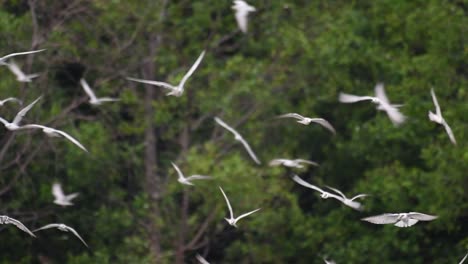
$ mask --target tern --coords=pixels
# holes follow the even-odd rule
[[[466,259],[467,259],[468,255],[468,252],[464,257],[459,263],[459,264],[463,264]]]
[[[210,264],[209,262],[200,255],[198,254],[196,254],[196,259],[202,264]]]
[[[42,96],[40,96],[34,101],[30,104],[19,111],[12,122],[11,123],[0,117],[0,122],[2,122],[7,129],[13,131],[18,130],[23,128],[24,127],[20,127],[19,124],[20,123],[22,119],[33,106],[40,100]]]
[[[190,181],[192,180],[207,179],[211,179],[213,178],[209,176],[199,175],[192,175],[188,177],[184,177],[183,173],[181,171],[177,165],[171,162],[172,165],[176,171],[178,175],[178,182],[182,184],[189,185],[195,185]]]
[[[226,221],[232,226],[237,227],[236,223],[241,219],[256,212],[260,210],[261,208],[256,209],[247,213],[241,215],[236,218],[234,218],[234,216],[232,208],[228,199],[226,195],[221,187],[219,187],[226,201],[230,214],[230,218],[225,218]]]
[[[0,106],[3,106],[6,102],[13,101],[11,102],[16,102],[21,105],[22,105],[22,101],[14,97],[10,97],[3,100],[0,100]]]
[[[245,148],[250,156],[256,163],[260,165],[261,163],[255,154],[252,150],[250,146],[245,140],[238,132],[228,125],[218,117],[216,117],[214,118],[217,123],[229,131],[235,136],[235,140],[236,140],[242,143]]]
[[[25,55],[35,53],[44,51],[46,49],[42,49],[40,50],[36,50],[24,52],[21,52],[9,54],[2,57],[0,57],[0,65],[7,65],[7,63],[5,61],[10,58],[21,55]]]
[[[301,163],[305,164],[309,164],[315,166],[319,166],[319,164],[313,161],[311,161],[303,159],[296,159],[292,160],[288,159],[274,159],[270,161],[269,165],[272,166],[277,166],[282,165],[287,167],[298,168],[304,168],[304,167]]]
[[[105,102],[111,102],[120,101],[120,99],[116,98],[104,97],[98,98],[93,91],[86,81],[82,78],[80,79],[80,83],[86,93],[90,98],[89,103],[93,105],[100,105]]]
[[[348,198],[340,191],[338,189],[327,186],[326,187],[328,188],[339,194],[342,198],[342,202],[346,205],[350,207],[359,211],[362,211],[363,209],[362,204],[358,202],[354,201],[355,199],[362,198],[370,195],[366,194],[359,194],[355,196],[350,199]]]
[[[9,69],[16,77],[17,81],[22,82],[31,82],[33,78],[35,78],[39,76],[39,74],[25,74],[14,61],[12,61],[8,63],[4,63]]]
[[[54,183],[52,187],[52,193],[55,198],[54,203],[58,205],[65,206],[70,206],[74,204],[71,201],[79,195],[79,193],[74,193],[66,195],[64,193],[60,184],[58,183]]]
[[[433,89],[431,89],[431,93],[434,104],[436,108],[436,112],[435,114],[429,110],[428,115],[430,121],[443,125],[451,141],[455,146],[456,144],[456,140],[452,131],[450,127],[445,120],[442,115],[440,107],[437,99]]]
[[[88,246],[84,240],[82,238],[77,232],[76,230],[64,224],[52,223],[39,228],[33,231],[34,232],[35,232],[46,229],[55,228],[59,229],[61,231],[68,232],[72,232],[77,238],[81,240],[82,244],[83,243],[87,248]]]
[[[288,114],[284,114],[277,117],[280,118],[293,118],[298,119],[297,122],[305,125],[309,125],[312,122],[316,123],[322,126],[330,131],[334,134],[336,134],[336,130],[333,127],[328,121],[322,118],[313,118],[305,117],[299,114],[295,113],[286,113]]]
[[[375,87],[375,93],[376,97],[368,96],[359,96],[343,93],[339,93],[339,101],[343,103],[353,103],[361,101],[370,101],[377,105],[377,109],[380,110],[385,111],[394,125],[400,125],[405,121],[406,117],[398,111],[398,107],[403,105],[391,105],[386,95],[384,90],[384,86],[382,83],[378,83]]]
[[[189,78],[194,72],[197,68],[201,62],[205,54],[205,51],[202,51],[202,52],[189,70],[183,77],[181,81],[175,86],[171,84],[164,82],[148,80],[134,78],[128,77],[125,79],[132,81],[148,84],[157,86],[171,90],[171,91],[166,94],[168,96],[172,95],[173,96],[179,97],[183,94],[184,90],[184,86],[186,82]]]
[[[398,227],[409,227],[415,225],[419,221],[429,221],[433,220],[437,218],[437,216],[430,215],[417,212],[411,212],[407,213],[388,213],[370,217],[360,219],[374,224],[393,224]]]
[[[236,11],[235,12],[235,17],[239,28],[243,33],[247,33],[248,25],[248,14],[251,12],[255,12],[256,8],[255,7],[248,4],[245,1],[241,0],[235,0],[233,2],[234,4],[231,8]]]
[[[88,152],[88,150],[77,140],[65,132],[60,130],[41,125],[35,124],[28,124],[20,127],[20,129],[31,129],[35,128],[42,129],[42,133],[43,132],[49,137],[64,137],[77,146],[86,152]]]
[[[36,237],[30,230],[19,221],[10,217],[3,215],[1,216],[0,217],[0,224],[12,224],[16,226],[16,227],[34,237]]]

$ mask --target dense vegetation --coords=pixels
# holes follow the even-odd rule
[[[249,33],[238,32],[229,1],[209,0],[200,1],[36,0],[5,0],[0,10],[1,54],[43,48],[45,52],[15,59],[26,72],[40,72],[41,76],[30,83],[18,83],[6,67],[0,67],[0,93],[2,98],[16,96],[28,103],[43,94],[42,100],[25,116],[25,122],[45,124],[69,132],[89,149],[89,155],[65,140],[49,138],[39,131],[12,132],[0,127],[0,184],[1,214],[16,218],[32,229],[51,222],[63,222],[75,228],[91,246],[88,251],[74,236],[55,230],[42,231],[35,240],[11,225],[0,225],[0,263],[195,263],[194,255],[198,252],[214,263],[322,263],[324,255],[340,263],[457,263],[468,249],[468,26],[468,4],[464,0],[300,1],[249,0],[258,10],[250,16]],[[320,167],[294,171],[304,179],[320,186],[329,185],[340,189],[346,194],[368,193],[364,212],[357,212],[333,200],[322,200],[317,193],[296,184],[291,180],[292,170],[266,166],[272,158],[305,158],[320,162]],[[340,91],[361,95],[372,95],[376,82],[384,82],[390,101],[405,104],[401,109],[409,119],[401,127],[394,127],[385,114],[369,103],[341,104],[336,100]],[[359,221],[364,217],[382,213],[415,211],[439,215],[438,220],[403,229],[392,226],[379,226]],[[199,68],[188,82],[183,97],[165,96],[165,90],[126,81],[127,76],[177,83],[203,49],[208,52]],[[306,126],[273,117],[288,112],[324,117],[334,125],[338,132],[335,137],[319,126]],[[459,145],[452,146],[442,126],[428,121],[427,112],[434,109],[430,94],[431,87],[436,91],[444,115],[454,132]],[[214,116],[221,117],[244,135],[263,162],[261,166],[256,165],[232,136],[213,121]],[[262,211],[240,221],[238,230],[230,226],[222,219],[229,213],[217,185],[224,187],[237,213],[261,207]],[[80,192],[74,206],[63,208],[52,203],[51,185],[56,181],[61,182],[66,192]],[[119,96],[120,102],[91,107],[78,81],[85,77],[98,95]],[[214,175],[215,181],[198,181],[194,187],[178,184],[171,160],[187,174]],[[7,104],[0,109],[0,115],[10,121],[19,109],[17,105]]]

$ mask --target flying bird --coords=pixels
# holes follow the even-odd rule
[[[255,12],[256,8],[255,7],[248,4],[245,1],[241,0],[235,0],[233,1],[234,5],[232,7],[233,10],[235,10],[235,17],[239,28],[243,33],[247,33],[248,27],[248,14],[251,12]]]
[[[199,175],[193,175],[185,178],[183,174],[177,165],[171,162],[172,165],[176,171],[178,175],[178,182],[182,184],[189,185],[195,185],[190,181],[194,180],[207,179],[211,179],[213,178],[209,176]]]
[[[370,195],[366,194],[359,194],[355,196],[350,199],[348,198],[340,191],[338,189],[327,186],[326,187],[332,190],[336,193],[340,195],[342,198],[342,200],[341,201],[346,205],[350,207],[359,211],[362,211],[363,209],[362,204],[356,201],[354,201],[355,199],[362,198]]]
[[[196,259],[202,264],[210,264],[209,262],[200,255],[198,254],[196,254]]]
[[[286,167],[299,168],[303,168],[305,167],[301,164],[306,164],[315,166],[319,166],[319,164],[313,161],[311,161],[303,159],[293,159],[295,160],[287,159],[274,159],[270,161],[269,165],[272,166],[277,166],[282,165]]]
[[[4,216],[0,216],[0,224],[12,224],[16,226],[16,227],[34,237],[36,237],[30,230],[19,221],[10,217],[3,215]]]
[[[406,117],[398,111],[398,107],[403,105],[391,105],[386,95],[384,90],[384,86],[382,83],[378,83],[375,87],[375,97],[369,96],[359,96],[343,93],[339,93],[339,101],[343,103],[353,103],[361,101],[370,101],[377,105],[377,109],[380,110],[385,111],[394,125],[400,125],[405,121]]]
[[[103,97],[98,98],[93,91],[87,82],[82,78],[80,79],[80,83],[86,93],[90,98],[89,103],[93,105],[100,105],[105,102],[112,102],[119,101],[121,100],[117,98]]]
[[[237,227],[236,223],[241,219],[256,212],[260,210],[261,208],[256,209],[247,213],[241,215],[236,218],[234,218],[234,214],[230,203],[226,195],[221,187],[219,187],[226,201],[230,214],[230,218],[225,218],[226,221],[232,226]]]
[[[235,140],[236,140],[242,143],[245,148],[250,156],[256,163],[260,165],[261,163],[255,154],[252,150],[250,146],[245,140],[238,132],[228,125],[218,117],[214,117],[215,121],[220,125],[229,131],[235,136]]]
[[[434,104],[436,108],[436,112],[435,114],[429,110],[428,115],[430,121],[443,125],[451,141],[455,146],[456,144],[456,140],[452,131],[450,127],[445,120],[442,115],[440,107],[437,99],[433,89],[431,89],[431,93]]]
[[[46,229],[55,228],[59,229],[61,231],[68,232],[72,232],[77,238],[81,240],[82,244],[83,243],[87,248],[88,246],[84,240],[82,238],[77,232],[76,230],[64,224],[52,223],[39,228],[33,231],[34,232],[35,232]]]
[[[9,69],[16,77],[17,81],[22,82],[31,82],[33,78],[35,78],[39,76],[39,74],[25,74],[14,61],[12,61],[8,63],[4,63]]]
[[[88,150],[77,140],[65,132],[60,130],[41,125],[35,124],[28,124],[20,127],[20,129],[30,129],[35,128],[42,129],[42,133],[43,132],[49,137],[63,137],[65,138],[86,152],[88,152]]]
[[[0,100],[0,106],[3,106],[6,102],[13,101],[11,102],[16,102],[21,105],[22,105],[22,101],[14,97],[10,97],[3,100]]]
[[[393,224],[398,227],[409,227],[415,224],[419,221],[429,221],[433,220],[437,218],[437,216],[430,215],[416,212],[412,212],[408,213],[388,213],[370,217],[360,219],[374,224]]]
[[[35,53],[44,51],[46,49],[42,49],[40,50],[36,50],[24,52],[21,52],[9,54],[2,57],[0,57],[0,65],[7,65],[7,63],[5,61],[10,58],[21,55],[25,55]]]
[[[70,206],[74,204],[71,201],[79,195],[79,193],[74,193],[66,195],[64,193],[60,184],[58,183],[54,183],[52,187],[52,193],[55,198],[54,203],[58,205],[65,206]]]
[[[168,89],[171,91],[166,94],[168,96],[172,95],[173,96],[179,97],[183,94],[184,90],[184,86],[186,82],[189,78],[194,72],[197,68],[201,62],[205,54],[205,51],[203,51],[189,70],[183,77],[181,81],[175,86],[171,84],[164,82],[148,80],[134,78],[128,77],[125,79],[132,81],[148,84],[157,86]]]
[[[330,123],[326,120],[322,118],[313,118],[305,117],[299,114],[295,113],[286,113],[288,114],[284,114],[277,117],[280,118],[292,118],[297,119],[297,123],[302,123],[300,124],[308,125],[312,122],[316,123],[322,126],[330,131],[334,134],[336,134],[336,131]]]
[[[40,96],[34,101],[30,104],[19,111],[12,122],[11,123],[0,117],[0,122],[2,122],[7,129],[13,131],[18,130],[23,128],[24,127],[20,127],[19,124],[20,123],[22,119],[33,106],[40,100],[42,96]]]

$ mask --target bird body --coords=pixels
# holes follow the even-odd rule
[[[287,159],[274,159],[270,161],[269,165],[272,166],[277,166],[282,165],[286,167],[299,168],[303,168],[305,167],[301,164],[307,164],[315,166],[319,166],[319,164],[315,162],[307,160],[301,159],[293,159],[295,160]]]
[[[209,264],[209,263],[206,259],[201,256],[202,255],[197,254],[196,257],[197,260],[202,264]]]
[[[366,221],[375,224],[393,224],[398,227],[409,227],[415,225],[419,221],[429,221],[433,220],[437,218],[437,216],[429,215],[421,213],[415,212],[411,212],[409,213],[388,213],[370,217],[364,218],[361,220]]]
[[[299,114],[295,113],[289,113],[278,116],[278,118],[293,118],[298,120],[296,122],[306,125],[308,125],[313,122],[318,124],[327,129],[334,134],[336,134],[336,131],[332,125],[326,120],[322,118],[315,118],[305,117]]]
[[[430,120],[431,121],[444,126],[445,129],[447,134],[448,134],[449,138],[454,145],[458,144],[457,143],[454,135],[450,127],[447,123],[442,115],[441,111],[437,98],[433,89],[431,89],[431,94],[433,101],[434,104],[436,108],[436,113],[434,113],[430,111],[428,112],[428,116]]]
[[[228,223],[228,224],[237,228],[237,225],[236,225],[239,220],[243,218],[260,210],[261,208],[256,209],[247,213],[241,215],[236,218],[234,218],[234,214],[230,203],[229,200],[221,187],[219,187],[223,195],[228,206],[228,207],[230,214],[230,218],[225,218],[225,219]]]
[[[255,12],[256,8],[255,7],[248,4],[245,1],[241,0],[234,0],[233,3],[232,9],[235,10],[235,17],[239,28],[243,33],[247,33],[248,29],[248,14],[251,12]]]
[[[188,177],[185,177],[181,171],[178,166],[171,162],[172,165],[176,171],[178,175],[178,182],[182,184],[189,185],[195,185],[190,181],[194,180],[205,179],[211,179],[213,178],[209,176],[199,175],[192,175]]]
[[[70,206],[74,204],[71,201],[79,195],[79,193],[74,193],[66,195],[64,193],[60,184],[58,183],[54,183],[52,187],[52,193],[55,198],[54,203],[63,206]]]
[[[88,247],[87,243],[86,243],[76,230],[64,224],[60,223],[52,223],[39,228],[33,231],[34,232],[35,232],[46,229],[55,228],[56,228],[61,231],[66,232],[70,232],[74,234],[86,247]]]

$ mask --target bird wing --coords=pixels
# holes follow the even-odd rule
[[[238,132],[228,125],[223,121],[219,118],[218,117],[214,117],[215,121],[220,125],[231,132],[232,133],[236,136],[240,136],[241,138],[241,136]]]
[[[201,264],[210,264],[207,260],[202,257],[202,256],[198,254],[197,253],[196,258]]]
[[[382,215],[373,216],[365,218],[360,219],[374,224],[392,224],[397,222],[400,215],[401,214],[380,214]]]
[[[25,232],[34,237],[36,237],[28,228],[19,221],[15,219],[9,217],[8,219],[8,223],[15,225],[16,227]]]
[[[204,57],[205,53],[205,51],[202,51],[202,52],[199,56],[195,62],[189,70],[183,77],[178,86],[183,90],[184,85],[185,83],[191,75],[192,75],[199,65]]]
[[[5,125],[9,124],[9,122],[3,118],[0,117],[0,122],[1,122]]]
[[[301,115],[296,113],[288,113],[286,114],[280,115],[276,118],[293,118],[301,120],[305,118]]]
[[[51,223],[37,229],[33,230],[33,232],[36,232],[41,230],[48,229],[60,226],[60,224],[55,223]]]
[[[247,151],[250,156],[256,163],[260,165],[261,163],[253,151],[250,146],[247,142],[246,140],[241,137],[239,141],[241,142]]]
[[[225,199],[228,206],[229,211],[230,213],[230,217],[233,218],[234,218],[234,216],[232,208],[228,199],[222,188],[219,185],[219,188],[221,191]]]
[[[2,99],[2,103],[7,103],[5,102],[12,101],[17,102],[21,105],[22,105],[22,101],[17,98],[13,97],[8,97],[10,98],[7,98],[3,100]]]
[[[376,97],[381,101],[379,102],[390,105],[390,103],[385,93],[384,87],[383,83],[377,83],[374,90],[375,90],[375,93]]]
[[[76,230],[68,226],[66,226],[67,230],[71,231],[75,236],[79,238],[84,245],[89,248],[89,246],[87,244],[83,239],[77,232]]]
[[[324,186],[327,188],[331,190],[332,190],[340,195],[343,199],[347,199],[347,197],[339,190],[335,188],[328,186]]]
[[[459,263],[459,264],[463,264],[466,259],[467,259],[468,255],[468,252],[464,257]]]
[[[321,193],[324,193],[324,191],[318,187],[309,183],[306,182],[299,177],[300,176],[294,175],[292,179],[297,183],[303,186],[317,191]]]
[[[444,119],[443,121],[443,125],[452,143],[455,145],[457,144],[455,137],[450,127],[445,121]]]
[[[322,118],[312,118],[311,121],[319,124],[324,127],[330,131],[334,134],[336,134],[336,131],[332,125],[326,120]]]
[[[296,162],[308,164],[315,166],[319,166],[319,164],[313,161],[302,159],[295,159]]]
[[[430,215],[417,212],[412,212],[408,213],[408,215],[410,218],[422,221],[430,221],[435,219],[439,216]]]
[[[27,106],[19,111],[15,117],[12,123],[19,125],[22,119],[27,113],[37,102],[38,101],[43,97],[41,96],[40,95],[37,99]]]
[[[345,93],[340,92],[339,95],[339,101],[343,103],[353,103],[361,101],[372,100],[374,99],[374,97],[368,96],[358,96]]]
[[[442,117],[440,106],[439,106],[437,98],[433,89],[432,87],[431,89],[431,94],[433,102],[436,108],[436,114],[440,117]]]
[[[44,51],[45,50],[47,49],[40,49],[42,50],[37,50],[24,52],[12,53],[7,55],[0,58],[0,61],[2,61],[15,56],[22,55],[30,54]]]
[[[99,100],[97,101],[104,102],[112,102],[118,101],[122,100],[118,98],[102,97],[97,99]]]
[[[193,180],[211,179],[213,178],[211,176],[199,175],[192,175],[186,178],[188,181]]]
[[[11,63],[6,63],[7,66],[14,75],[19,79],[23,79],[27,76],[24,73],[14,61],[9,62]]]
[[[257,208],[259,209],[256,209],[247,213],[245,213],[239,216],[235,219],[236,222],[243,218],[256,212],[260,210],[262,208]]]
[[[97,98],[95,94],[87,82],[82,78],[80,79],[80,83],[82,87],[88,96],[93,100],[97,100]]]
[[[285,159],[274,159],[269,162],[269,166],[278,166],[284,163]]]
[[[366,194],[360,194],[358,195],[357,195],[351,198],[350,200],[352,201],[356,199],[366,197],[370,195]]]
[[[397,126],[403,123],[406,119],[406,117],[396,108],[388,104],[383,104],[381,105],[384,111],[385,111],[392,122],[393,124]]]
[[[62,200],[65,196],[65,195],[62,189],[61,184],[57,183],[54,183],[52,187],[52,193],[55,198],[59,200]]]
[[[140,79],[128,77],[125,79],[132,81],[148,84],[157,86],[172,90],[176,90],[177,88],[170,84],[165,82],[156,81]]]
[[[88,152],[88,150],[77,140],[65,132],[62,132],[64,131],[54,129],[54,133],[55,132],[61,135],[73,143],[77,146],[79,147],[86,152]]]
[[[66,195],[66,199],[69,201],[70,201],[75,198],[80,194],[78,193],[74,193]]]
[[[248,26],[248,19],[247,14],[248,16],[248,11],[241,7],[237,5],[233,7],[235,10],[235,16],[239,29],[244,33],[246,33],[248,29],[247,24]]]
[[[181,179],[186,179],[178,166],[172,162],[171,163],[172,165],[176,171],[178,175],[178,178]]]

